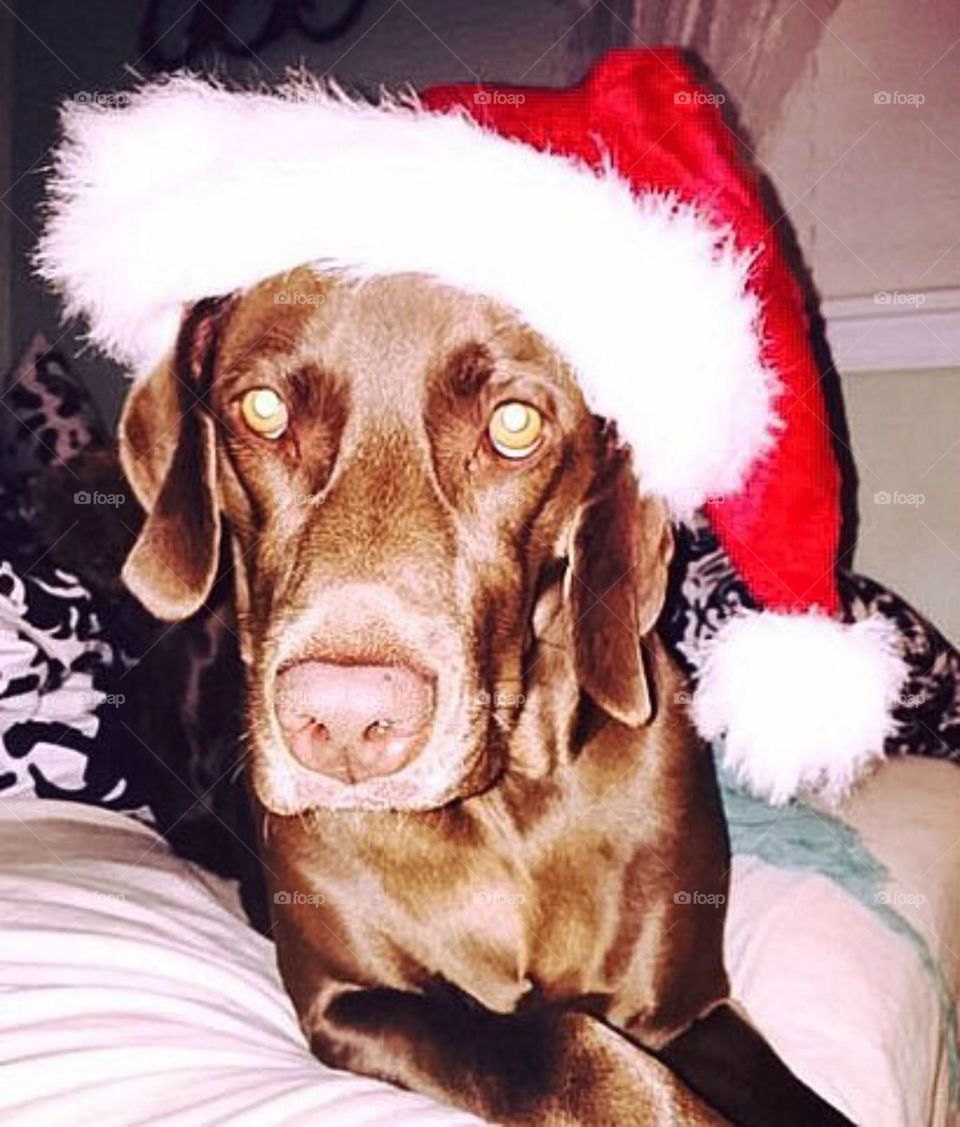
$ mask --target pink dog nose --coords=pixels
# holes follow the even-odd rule
[[[290,751],[299,762],[310,769],[348,783],[394,774],[411,761],[426,741],[434,708],[433,684],[425,677],[408,667],[384,665],[348,665],[316,661],[302,661],[279,674],[276,685],[276,714]]]

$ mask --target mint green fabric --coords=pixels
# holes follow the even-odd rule
[[[856,830],[836,817],[798,801],[784,807],[774,807],[743,790],[721,769],[719,773],[721,794],[727,819],[732,853],[751,855],[777,867],[823,875],[837,884],[881,919],[886,926],[909,942],[917,952],[937,991],[948,1047],[951,1092],[954,1103],[960,1098],[957,1024],[955,1010],[949,988],[925,938],[885,897],[884,890],[890,878],[888,870],[867,849]]]

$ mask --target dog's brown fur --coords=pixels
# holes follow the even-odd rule
[[[710,753],[695,737],[681,705],[683,683],[655,635],[671,550],[670,526],[661,505],[639,494],[630,461],[609,427],[588,412],[571,370],[543,340],[498,306],[410,275],[350,285],[300,270],[237,298],[201,303],[185,320],[176,356],[130,394],[120,437],[127,472],[150,515],[124,572],[131,587],[160,616],[179,618],[202,604],[216,573],[222,529],[232,543],[241,646],[247,669],[250,788],[262,814],[262,854],[273,893],[279,966],[313,1048],[324,1061],[425,1092],[506,1124],[831,1124],[845,1121],[796,1080],[730,1006],[721,949],[729,851]],[[276,676],[290,662],[316,657],[344,662],[408,662],[436,680],[437,708],[433,734],[417,761],[393,776],[352,785],[308,772],[286,751],[274,714]],[[533,402],[547,418],[545,439],[531,459],[499,459],[484,437],[490,410],[505,398]],[[290,404],[291,427],[281,439],[265,440],[245,430],[236,405],[242,391],[274,386]]]

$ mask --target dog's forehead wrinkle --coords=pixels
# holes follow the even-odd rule
[[[403,275],[372,279],[343,298],[343,311],[333,335],[333,344],[348,340],[354,356],[365,361],[371,369],[397,367],[421,374],[441,359],[474,340],[483,341],[491,335],[492,329],[489,311],[482,299],[442,285],[420,276]]]
[[[270,280],[241,295],[233,305],[227,319],[220,350],[228,364],[237,362],[244,354],[258,350],[273,350],[281,354],[295,345],[307,329],[323,293],[317,287],[317,280],[299,271],[283,278]],[[309,296],[313,301],[305,302],[282,300],[294,293]]]
[[[423,417],[424,398],[432,378],[467,350],[490,354],[494,377],[507,381],[529,377],[550,386],[568,384],[561,358],[511,311],[480,295],[466,293],[419,275],[380,276],[357,282],[318,276],[314,271],[295,270],[245,296],[230,326],[224,359],[227,366],[247,370],[261,366],[265,377],[276,376],[278,368],[301,367],[315,379],[343,380],[357,408],[379,423],[391,415],[411,421],[418,412]]]

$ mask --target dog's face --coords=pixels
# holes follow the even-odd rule
[[[200,303],[186,316],[175,355],[131,391],[120,427],[125,470],[150,515],[124,570],[127,584],[160,618],[181,618],[200,607],[217,572],[222,533],[229,539],[237,594],[238,628],[247,671],[250,771],[255,792],[267,810],[287,815],[315,807],[424,809],[479,792],[505,768],[531,773],[549,772],[568,744],[581,691],[622,723],[642,725],[651,713],[638,639],[651,628],[662,601],[671,537],[661,506],[639,498],[627,456],[587,409],[571,369],[542,339],[502,307],[415,276],[380,277],[358,285],[300,270],[233,298]]]

